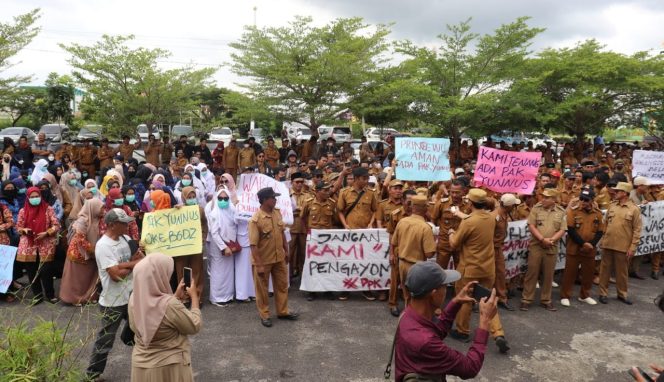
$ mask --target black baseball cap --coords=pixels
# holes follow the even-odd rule
[[[261,189],[257,192],[257,193],[259,200],[264,200],[270,198],[275,198],[281,195],[280,193],[276,193],[271,187],[266,187]]]
[[[353,172],[354,177],[366,176],[370,176],[369,175],[368,169],[367,169],[363,167],[359,167],[354,169],[353,170],[352,174]]]

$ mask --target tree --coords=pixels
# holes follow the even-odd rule
[[[0,73],[11,67],[10,59],[32,41],[39,31],[39,28],[32,25],[40,18],[39,12],[41,11],[37,8],[27,13],[14,17],[12,23],[0,23]],[[10,76],[12,77],[0,78],[0,95],[5,94],[10,91],[14,90],[21,83],[27,82],[30,78],[29,76]]]
[[[299,122],[311,129],[313,135],[317,135],[317,129],[324,121],[333,119],[364,86],[368,78],[377,68],[387,47],[385,39],[390,30],[384,25],[370,26],[363,23],[361,18],[338,19],[323,27],[313,27],[311,17],[297,17],[286,27],[269,27],[262,29],[248,26],[239,41],[229,45],[238,52],[232,54],[233,63],[232,70],[239,75],[248,77],[253,81],[245,86],[254,100],[262,102],[277,114],[282,115],[286,121]]]
[[[158,67],[158,61],[170,57],[170,52],[160,49],[130,48],[125,44],[135,36],[112,36],[104,35],[100,41],[91,46],[84,46],[77,44],[59,45],[72,56],[68,62],[74,67],[73,76],[88,93],[80,108],[86,117],[107,125],[111,132],[119,133],[134,130],[137,124],[145,123],[150,133],[157,124],[177,121],[181,113],[187,113],[200,107],[195,100],[195,95],[208,86],[211,77],[217,69],[209,68],[195,70],[190,66],[168,70],[163,70]]]
[[[45,92],[42,88],[27,87],[25,88],[17,88],[4,94],[0,99],[1,111],[7,115],[8,115],[11,120],[11,126],[16,126],[18,121],[29,116],[39,116],[40,114],[39,105],[44,102]]]
[[[257,100],[239,92],[229,90],[226,94],[222,94],[220,100],[221,109],[223,112],[219,117],[218,121],[222,124],[230,127],[234,130],[238,131],[244,136],[249,129],[250,121],[254,120],[257,126],[269,130],[273,130],[277,121],[280,120],[268,107],[261,99]]]
[[[526,58],[529,53],[528,48],[533,38],[544,29],[532,28],[527,25],[528,17],[522,17],[511,23],[500,26],[494,33],[481,36],[471,32],[470,19],[457,25],[448,26],[448,34],[438,35],[443,44],[437,49],[420,48],[408,42],[400,43],[397,51],[410,57],[405,63],[414,68],[422,88],[419,92],[420,96],[411,107],[422,120],[440,127],[439,133],[449,135],[455,143],[463,132],[479,131],[486,128],[486,123],[496,109],[501,95],[509,89],[511,83],[522,75],[522,70]]]
[[[49,74],[45,83],[46,87],[44,102],[39,104],[38,110],[40,114],[42,123],[54,121],[61,121],[69,125],[72,123],[73,119],[71,104],[74,98],[74,92],[73,79],[68,76],[60,76],[53,72]]]

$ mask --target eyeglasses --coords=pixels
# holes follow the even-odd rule
[[[302,163],[298,165],[301,167],[305,167],[308,165],[304,163]]]
[[[229,197],[218,197],[218,200],[221,201],[228,201],[229,199]]]

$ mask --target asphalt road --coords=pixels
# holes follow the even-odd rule
[[[204,327],[198,335],[191,337],[193,365],[196,381],[335,381],[376,382],[383,381],[383,371],[386,364],[397,319],[389,315],[385,303],[365,301],[359,294],[344,302],[321,299],[311,302],[305,301],[303,292],[292,290],[289,297],[291,309],[301,313],[301,319],[295,323],[275,320],[273,328],[264,328],[259,321],[255,306],[247,303],[222,308],[206,304],[203,310]],[[662,326],[664,314],[653,305],[653,299],[664,287],[664,278],[658,281],[630,279],[629,293],[635,303],[631,308],[611,297],[608,305],[587,306],[574,299],[570,308],[559,307],[559,312],[550,312],[536,306],[527,312],[499,312],[512,349],[508,355],[500,355],[495,346],[490,342],[483,369],[475,381],[631,381],[626,371],[632,365],[664,364],[664,352]],[[87,344],[82,353],[83,364],[88,360],[98,318],[97,307],[75,308],[45,303],[31,308],[19,305],[2,303],[0,319],[15,318],[27,314],[56,319],[63,324],[72,319],[72,332]],[[131,350],[117,339],[104,376],[111,381],[129,381]],[[448,338],[446,342],[457,350],[466,351],[469,346]],[[557,304],[559,290],[555,288],[553,293]],[[473,326],[477,326],[477,315],[473,316]],[[518,299],[512,299],[513,305],[518,305]],[[642,273],[649,271],[644,264]]]

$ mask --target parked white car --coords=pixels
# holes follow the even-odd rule
[[[352,140],[352,132],[350,127],[336,126],[331,127],[327,126],[322,126],[318,128],[319,138],[320,143],[330,137],[334,138],[336,143],[340,145],[344,143]]]
[[[308,141],[311,137],[311,130],[308,128],[299,128],[295,133],[293,139],[295,139],[298,144],[304,142]]]
[[[146,124],[140,124],[137,128],[138,134],[141,139],[143,142],[147,142],[150,134],[149,135],[148,129]],[[160,140],[161,138],[160,132],[158,126],[153,126],[152,133],[154,135],[156,140]]]
[[[379,128],[373,127],[366,130],[365,135],[367,137],[367,141],[376,141],[383,140],[388,134],[397,135],[401,135],[398,131],[392,128]]]
[[[216,127],[211,130],[208,138],[208,142],[224,142],[224,146],[228,146],[233,136],[232,130],[228,127]]]

